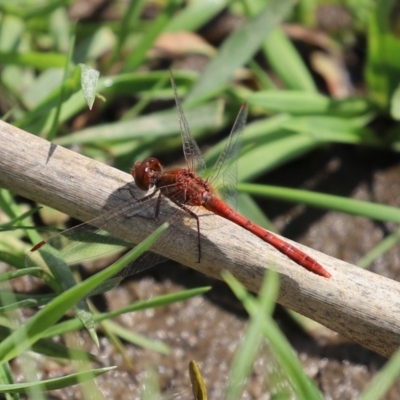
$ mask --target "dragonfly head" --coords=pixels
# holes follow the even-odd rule
[[[146,191],[157,185],[157,183],[163,172],[163,169],[161,164],[156,158],[150,157],[141,162],[136,162],[131,170],[131,175],[133,176],[136,186],[140,189]]]

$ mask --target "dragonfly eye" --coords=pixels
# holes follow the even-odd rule
[[[131,170],[131,174],[134,180],[137,187],[142,190],[148,190],[148,186],[146,184],[146,180],[145,176],[147,176],[146,168],[146,164],[144,163],[139,162],[135,162],[134,166]]]
[[[156,185],[158,180],[162,174],[163,170],[161,164],[157,159],[151,157],[146,159],[142,162],[136,162],[133,167],[131,171],[131,175],[132,175],[138,188],[145,191]]]

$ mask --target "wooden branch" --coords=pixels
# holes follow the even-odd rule
[[[170,231],[174,236],[174,245],[162,250],[164,255],[206,274],[219,278],[222,270],[227,269],[234,275],[250,290],[257,292],[262,281],[267,266],[273,267],[280,275],[281,288],[278,300],[279,303],[315,320],[332,329],[385,356],[389,356],[400,346],[400,320],[397,307],[400,294],[400,284],[394,281],[356,267],[296,243],[296,245],[318,261],[333,275],[331,279],[322,278],[305,270],[274,249],[251,234],[230,222],[215,216],[202,217],[202,227],[206,227],[209,221],[217,221],[218,229],[202,229],[202,254],[201,263],[197,263],[191,244],[196,241],[196,231],[188,226],[183,235],[179,229]],[[83,221],[96,217],[121,203],[121,199],[130,195],[118,189],[126,185],[132,185],[132,179],[130,175],[53,144],[0,121],[0,186],[8,189],[15,193],[57,209]],[[121,237],[135,243],[141,240],[158,225],[153,221],[143,218],[136,218],[134,227],[127,218],[125,226],[111,228]],[[167,203],[161,211],[167,214],[175,210]]]

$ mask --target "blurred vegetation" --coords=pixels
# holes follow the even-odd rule
[[[97,9],[84,8],[85,1],[63,0],[0,0],[0,111],[4,121],[63,146],[73,146],[84,154],[128,171],[133,161],[152,155],[164,157],[167,163],[182,156],[179,127],[168,70],[172,70],[192,132],[200,144],[212,143],[204,157],[211,166],[223,147],[225,133],[232,126],[241,103],[249,103],[250,121],[243,133],[243,147],[238,162],[241,211],[264,226],[272,226],[248,193],[349,213],[383,221],[400,221],[400,211],[391,207],[316,193],[249,183],[267,172],[307,154],[319,147],[341,143],[399,152],[400,134],[397,122],[400,118],[400,73],[399,6],[395,0],[347,0],[339,1],[299,0],[250,0],[234,1],[222,0],[105,2]],[[9,361],[15,357],[26,357],[27,349],[56,358],[93,360],[92,355],[55,344],[50,338],[82,327],[82,319],[96,342],[95,322],[103,321],[103,328],[122,349],[121,339],[165,353],[170,350],[161,343],[152,342],[108,321],[112,317],[126,312],[164,305],[203,293],[207,288],[178,293],[105,314],[81,311],[81,321],[74,319],[55,325],[73,305],[90,291],[91,284],[89,280],[55,296],[16,294],[10,289],[0,291],[2,311],[0,357],[1,392],[14,399],[24,394],[36,399],[45,398],[44,391],[71,386],[106,372],[108,368],[91,370],[89,365],[74,374],[48,381],[34,382],[26,370],[27,384],[15,384]],[[323,398],[321,393],[296,363],[289,345],[270,318],[274,297],[265,292],[255,300],[230,277],[226,277],[250,315],[247,338],[235,359],[226,399],[240,398],[244,388],[233,383],[250,375],[255,341],[274,343],[276,359],[296,398]],[[10,192],[0,189],[1,222],[0,259],[16,268],[0,275],[3,284],[23,275],[42,277],[57,293],[54,277],[39,268],[25,268],[24,255],[42,237],[32,228],[32,214],[38,210],[19,200]],[[363,398],[376,399],[383,395],[397,377],[400,364],[395,356],[370,385]],[[388,240],[373,251],[363,266],[368,265],[398,240],[398,233],[388,246]],[[34,316],[17,324],[18,311],[26,307],[42,307]],[[276,294],[278,283],[272,275],[265,283]],[[57,220],[49,209],[40,210],[43,219]],[[383,121],[385,128],[377,132],[371,127]],[[60,229],[64,223],[60,218],[56,224]],[[195,375],[201,380],[198,368]]]

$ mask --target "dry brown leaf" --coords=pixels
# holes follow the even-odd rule
[[[168,32],[159,36],[153,47],[147,55],[151,58],[173,58],[195,53],[205,55],[211,58],[215,53],[215,49],[197,34],[189,32],[182,31],[180,32]]]

